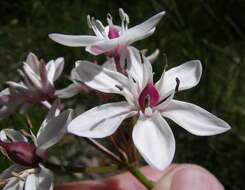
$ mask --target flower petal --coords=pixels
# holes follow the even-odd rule
[[[27,63],[35,73],[38,73],[39,71],[39,66],[40,62],[36,55],[34,53],[30,52],[27,57],[26,61],[26,65]]]
[[[149,82],[153,82],[152,79],[153,75],[152,74],[152,67],[150,63],[143,54],[141,56],[139,50],[138,50],[132,46],[128,48],[127,64],[127,71],[129,76],[132,77],[137,84],[138,86],[138,91],[141,92]],[[141,60],[142,59],[144,60]]]
[[[181,65],[171,69],[165,72],[165,74],[156,84],[156,86],[162,98],[166,97],[169,93],[175,89],[176,85],[176,79],[177,77],[180,81],[180,82],[178,90],[183,90],[191,88],[195,86],[199,83],[201,77],[202,71],[202,66],[200,61],[198,60],[193,60],[185,63]]]
[[[159,112],[155,112],[152,116],[153,117],[145,118],[142,114],[133,129],[133,140],[136,147],[143,157],[148,164],[154,168],[161,170],[165,169],[171,162],[174,156],[175,148],[175,140],[172,132],[166,121],[162,117]]]
[[[52,119],[48,122],[46,126],[42,127],[41,132],[38,133],[37,140],[37,144],[38,148],[43,149],[47,149],[57,143],[67,132],[67,127],[70,122],[72,119],[72,110],[68,110],[64,111],[58,116]]]
[[[54,60],[49,61],[46,65],[47,75],[48,79],[51,84],[53,84],[54,81],[57,80],[63,71],[64,65],[64,58],[60,57],[61,58],[57,58],[54,62]]]
[[[9,179],[7,183],[2,190],[22,190],[23,186],[24,183],[22,183],[24,182],[15,177],[13,177]]]
[[[71,84],[67,87],[63,89],[59,90],[56,91],[55,94],[57,96],[60,98],[70,98],[76,95],[81,92],[89,92],[90,90],[90,88],[85,85],[81,83],[73,83],[75,84]]]
[[[56,70],[56,68],[54,60],[50,60],[46,65],[47,75],[48,81],[51,82],[49,83],[53,85],[54,78]]]
[[[39,165],[39,166],[41,170],[38,175],[38,190],[53,190],[53,176],[52,172],[48,169],[41,165]]]
[[[128,43],[132,43],[136,41],[144,38],[150,35],[154,32],[156,26],[164,15],[165,15],[165,12],[163,11],[153,16],[144,22],[140,24],[130,28],[124,32],[122,36],[121,37],[125,39]]]
[[[38,187],[38,178],[36,174],[29,174],[26,179],[25,184],[25,190],[36,190],[40,189]]]
[[[91,45],[86,47],[86,51],[94,55],[98,55],[108,52],[112,51],[120,45],[120,43],[122,43],[120,39],[122,38],[116,38],[114,39],[109,39],[109,40],[107,39],[99,41]]]
[[[72,121],[71,122],[68,127],[68,132],[78,136],[96,138],[101,138],[106,137],[114,133],[116,130],[120,125],[123,120],[131,116],[137,112],[133,111],[131,106],[126,102],[118,102],[116,103],[110,103],[99,106],[98,106],[83,113],[77,117]]]
[[[99,41],[91,45],[86,47],[86,51],[94,55],[99,55],[105,53],[112,52],[115,50],[119,51],[123,49],[128,45],[131,44],[136,41],[146,38],[154,33],[155,29],[156,28],[154,28],[149,31],[150,32],[143,33],[140,35],[136,36],[136,34],[126,33],[126,32],[121,36],[117,38],[111,39],[107,39]]]
[[[95,36],[83,35],[68,35],[53,33],[54,34],[49,34],[49,38],[50,38],[54,41],[58,43],[66,46],[77,47],[82,47],[91,45],[101,40],[101,39]]]
[[[46,116],[41,125],[37,134],[38,137],[39,135],[42,131],[45,126],[46,126],[48,122],[60,114],[60,108],[59,110],[60,104],[60,103],[59,99],[58,99],[54,101],[52,105],[47,105],[50,106],[49,110]],[[45,103],[47,102],[42,102]]]
[[[28,64],[24,63],[23,68],[24,72],[26,76],[34,87],[40,89],[42,89],[42,85],[40,80],[41,80],[39,73],[39,70],[38,72],[34,72],[34,70],[32,70],[32,69]]]
[[[79,65],[75,68],[76,72],[79,76],[80,80],[88,86],[99,91],[107,93],[113,93],[122,94],[122,89],[125,90],[129,91],[128,86],[128,80],[125,76],[120,73],[113,71],[103,67],[87,61],[78,61],[75,63]]]
[[[225,132],[231,128],[228,123],[220,119],[214,115],[205,110],[200,107],[190,103],[174,100],[172,100],[165,110],[161,113],[163,116],[169,118],[188,131],[193,134],[201,136],[206,136],[219,134]]]

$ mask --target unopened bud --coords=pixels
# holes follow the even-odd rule
[[[2,147],[10,159],[16,163],[24,166],[35,167],[45,158],[40,155],[42,154],[38,154],[37,148],[35,145],[25,142],[15,142],[9,143],[1,141],[0,142],[0,147]],[[42,155],[47,155],[43,153]]]

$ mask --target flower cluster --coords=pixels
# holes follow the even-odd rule
[[[61,75],[64,67],[64,58],[49,61],[46,65],[43,59],[39,60],[33,53],[29,54],[19,73],[23,79],[19,82],[7,81],[8,88],[0,92],[0,118],[3,119],[19,110],[24,114],[30,106],[39,104],[49,109],[48,113],[36,135],[32,131],[31,126],[29,129],[28,138],[20,132],[9,128],[3,129],[0,133],[0,145],[2,153],[15,163],[0,175],[0,179],[6,183],[3,190],[18,189],[53,189],[52,180],[52,174],[49,168],[44,164],[48,157],[47,149],[57,143],[67,132],[80,137],[90,138],[99,138],[112,137],[114,144],[123,152],[122,157],[116,155],[117,160],[131,164],[129,159],[130,149],[126,151],[121,148],[119,140],[115,139],[114,135],[123,128],[127,131],[125,140],[132,143],[147,163],[156,169],[163,170],[172,162],[175,151],[175,140],[171,129],[167,122],[166,117],[194,135],[205,136],[220,134],[230,129],[229,125],[224,121],[200,107],[193,104],[174,99],[175,93],[195,87],[199,83],[202,73],[202,63],[198,60],[191,60],[167,71],[165,68],[159,80],[154,82],[152,63],[157,59],[159,53],[157,49],[153,54],[146,56],[146,50],[139,50],[132,46],[134,42],[144,39],[153,34],[157,25],[166,12],[161,12],[142,23],[133,27],[129,28],[129,16],[120,8],[119,13],[121,20],[121,25],[114,25],[111,14],[106,15],[108,24],[104,26],[101,21],[89,16],[87,17],[88,25],[96,35],[67,35],[54,33],[48,36],[54,41],[67,46],[76,47],[86,47],[86,51],[94,55],[105,55],[107,59],[106,63],[100,64],[83,60],[77,60],[69,78],[73,83],[62,89],[56,90],[54,83]],[[92,92],[103,100],[105,104],[94,107],[72,118],[72,110],[62,110],[58,98],[70,98],[81,92],[85,93]]]

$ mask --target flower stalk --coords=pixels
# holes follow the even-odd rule
[[[149,190],[151,190],[153,187],[154,186],[152,182],[144,175],[142,173],[138,168],[133,166],[129,166],[128,169],[129,172],[137,179]]]

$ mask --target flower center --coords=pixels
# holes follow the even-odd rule
[[[159,99],[160,97],[158,92],[154,85],[152,83],[148,83],[139,96],[138,101],[139,105],[142,111],[143,110],[144,112],[145,108],[149,107],[153,107],[157,105],[159,101]]]
[[[109,28],[108,35],[109,39],[114,39],[119,37],[119,35],[120,37],[119,32],[116,27],[112,26],[109,26]]]

